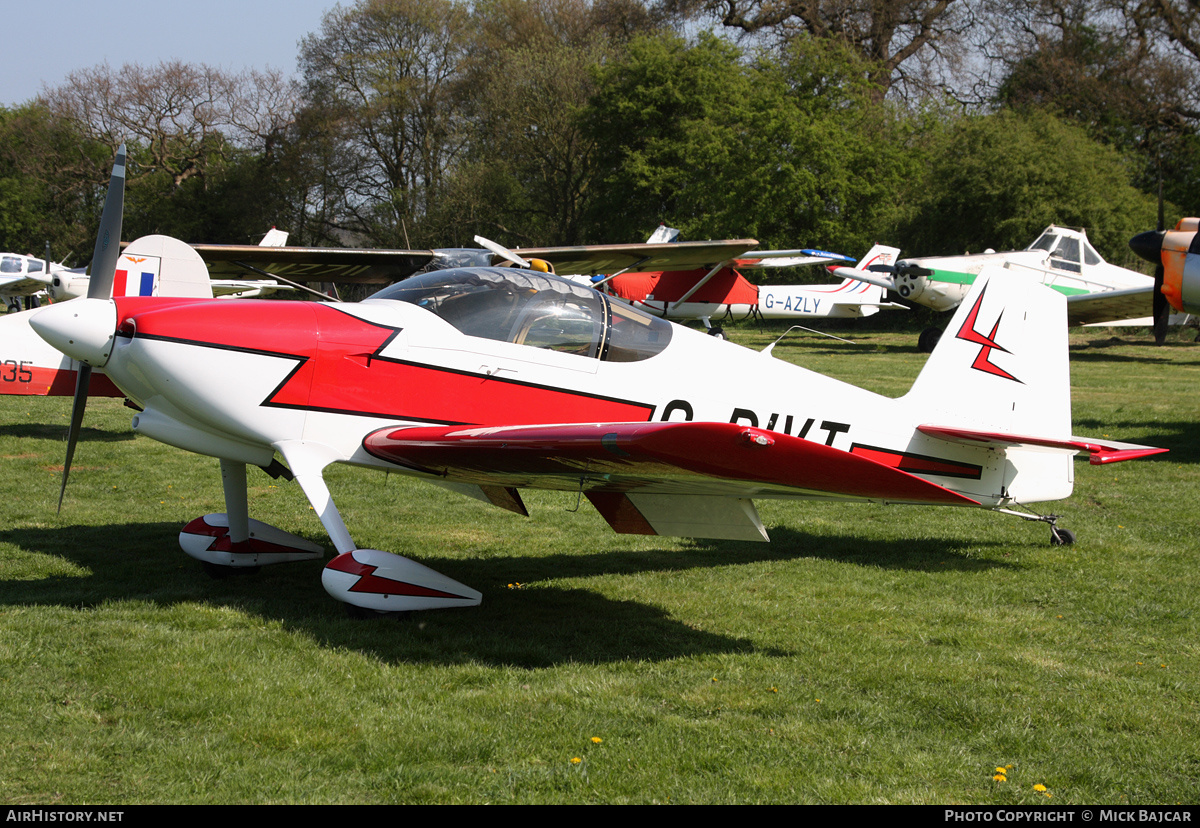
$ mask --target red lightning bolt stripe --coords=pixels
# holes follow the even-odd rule
[[[351,575],[357,575],[361,577],[349,591],[355,593],[463,599],[468,597],[379,576],[374,574],[377,569],[375,565],[363,564],[354,559],[352,553],[343,553],[335,558],[326,565],[327,569],[344,572]]]
[[[998,316],[989,336],[984,336],[975,330],[975,325],[987,287],[986,285],[981,291],[956,337],[965,341],[982,346],[971,365],[973,369],[1024,384],[1023,382],[990,361],[991,350],[995,349],[1005,353],[1012,353],[995,341],[1002,313]]]

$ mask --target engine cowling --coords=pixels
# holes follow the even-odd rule
[[[1175,229],[1164,234],[1162,243],[1161,258],[1164,269],[1162,292],[1175,310],[1191,313],[1200,313],[1200,231],[1200,218],[1185,218],[1178,223]]]

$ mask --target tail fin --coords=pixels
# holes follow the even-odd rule
[[[917,407],[926,422],[1056,438],[1070,437],[1070,385],[1067,343],[1066,303],[1063,296],[1013,271],[990,267],[983,271],[953,317],[905,400]]]
[[[281,247],[286,246],[289,233],[272,227],[260,242],[258,246],[263,247]]]
[[[171,296],[209,298],[213,296],[208,270],[198,253],[182,241],[164,235],[152,235],[139,238],[126,247],[118,262],[113,288],[113,296]]]
[[[865,317],[878,312],[879,306],[885,304],[885,290],[880,284],[867,282],[847,276],[834,290],[839,304],[863,306],[859,312]],[[853,270],[862,271],[873,265],[893,265],[900,251],[898,248],[875,244],[857,264]],[[843,268],[830,268],[835,273]]]
[[[874,265],[894,265],[900,252],[899,248],[875,244],[859,262],[855,268],[859,270],[865,270]]]
[[[905,399],[912,407],[913,415],[921,424],[918,431],[941,440],[987,447],[997,452],[982,467],[980,479],[951,487],[961,491],[970,490],[977,500],[1001,505],[1011,502],[1029,503],[1062,499],[1070,495],[1074,479],[1073,454],[1080,449],[1072,439],[1065,297],[1017,272],[991,267],[980,273]]]

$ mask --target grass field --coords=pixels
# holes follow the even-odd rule
[[[1049,508],[1080,538],[1074,547],[1050,547],[1045,526],[974,510],[761,502],[772,545],[615,535],[586,503],[577,512],[572,494],[527,492],[532,517],[523,518],[400,476],[335,467],[327,480],[358,543],[408,555],[484,592],[482,607],[355,622],[320,588],[321,561],[286,565],[223,581],[210,580],[177,546],[177,531],[191,517],[223,509],[217,462],[133,436],[119,400],[92,401],[61,516],[55,513],[69,400],[0,398],[4,514],[0,542],[0,800],[10,803],[458,802],[1159,804],[1200,802],[1200,350],[1187,333],[1156,349],[1144,335],[1095,331],[1071,336],[1075,433],[1168,447],[1168,455],[1103,468],[1076,461],[1076,494]],[[903,394],[923,363],[912,332],[849,332],[857,346],[809,337],[784,339],[775,354],[888,394]],[[330,546],[298,487],[251,473],[251,514]],[[760,348],[777,335],[745,327],[734,339]]]

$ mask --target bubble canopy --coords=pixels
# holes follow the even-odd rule
[[[671,339],[672,325],[587,287],[549,274],[519,269],[482,267],[441,270],[409,278],[377,292],[370,299],[409,302],[432,312],[466,335],[568,353],[609,362],[631,362],[647,359],[663,351]]]

